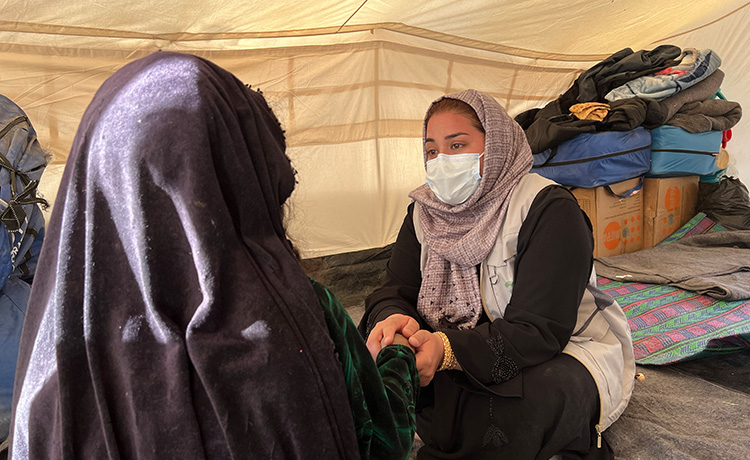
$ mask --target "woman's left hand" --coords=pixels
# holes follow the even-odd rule
[[[437,334],[421,329],[415,333],[409,338],[409,342],[416,351],[416,361],[420,382],[420,386],[425,386],[429,384],[442,361],[444,352],[444,348],[442,340]]]

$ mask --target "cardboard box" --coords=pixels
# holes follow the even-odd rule
[[[649,248],[660,242],[673,233],[692,218],[696,212],[699,176],[684,176],[671,178],[645,178],[643,190],[644,194],[644,248]]]
[[[598,187],[590,189],[576,188],[571,190],[582,208],[592,222],[595,245],[594,252],[594,257],[604,257],[634,252],[643,248],[643,192],[637,192],[624,198],[619,197],[614,194],[623,194],[637,185],[641,179],[635,178],[605,187]]]

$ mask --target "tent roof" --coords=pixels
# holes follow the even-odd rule
[[[245,1],[175,0],[168,4],[133,0],[47,0],[43,5],[29,0],[5,0],[0,21],[0,92],[21,106],[29,116],[44,147],[53,152],[54,160],[41,185],[52,198],[81,116],[100,84],[125,63],[158,50],[189,52],[211,59],[249,84],[262,89],[287,131],[288,153],[299,172],[300,184],[293,198],[296,212],[290,227],[305,257],[382,246],[394,240],[403,216],[409,191],[424,181],[420,141],[423,113],[430,101],[444,93],[473,88],[492,94],[512,115],[555,99],[582,71],[622,48],[649,49],[667,43],[686,48],[711,48],[721,57],[725,79],[721,90],[730,99],[750,106],[750,89],[745,80],[750,71],[750,2],[733,0],[569,0],[478,0],[474,1],[434,0],[423,2],[388,0]],[[750,145],[750,120],[743,120],[735,127],[731,153],[741,179],[750,184],[750,158],[741,151]]]
[[[103,2],[59,0],[46,1],[41,9],[36,1],[10,0],[4,3],[0,32],[4,43],[71,45],[79,47],[83,44],[98,48],[122,39],[150,42],[154,46],[179,43],[187,48],[190,42],[211,42],[213,50],[231,48],[241,39],[243,48],[272,46],[272,39],[342,34],[371,29],[383,29],[527,57],[560,60],[598,60],[626,46],[636,49],[647,48],[687,31],[708,26],[747,7],[747,3],[734,0],[664,0],[657,2],[650,0],[574,0],[563,2],[555,0],[457,2],[453,0],[433,0],[426,2],[370,0],[320,0],[305,2],[284,0],[272,2],[255,0],[220,2],[185,0],[171,1],[167,9],[163,3],[114,0]]]

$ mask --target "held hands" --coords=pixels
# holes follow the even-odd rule
[[[366,344],[374,361],[383,347],[395,343],[400,343],[406,345],[415,350],[417,366],[420,379],[420,386],[425,386],[429,384],[443,359],[444,347],[442,340],[437,334],[419,328],[417,321],[409,316],[400,314],[395,314],[376,324],[369,335]]]
[[[370,333],[367,340],[366,345],[373,359],[376,360],[377,356],[381,349],[394,343],[394,339],[398,333],[406,340],[419,330],[419,325],[415,319],[409,316],[401,314],[394,314],[377,323]],[[402,340],[400,343],[407,345]]]

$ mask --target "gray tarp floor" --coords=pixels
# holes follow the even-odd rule
[[[664,366],[637,366],[637,371],[644,374],[645,380],[635,382],[635,388],[630,404],[618,421],[603,434],[612,447],[618,460],[750,460],[750,350],[743,352],[713,356]],[[305,260],[303,265],[309,276],[328,286],[339,298],[357,325],[363,313],[365,296],[382,283],[386,263],[391,249],[386,248]]]

